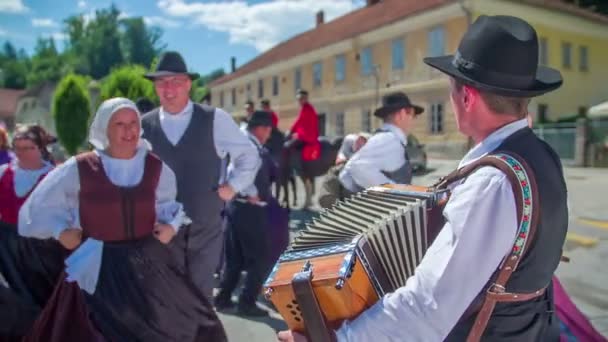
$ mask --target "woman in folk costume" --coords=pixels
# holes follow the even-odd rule
[[[0,274],[5,283],[0,285],[0,305],[4,308],[11,307],[11,310],[2,309],[0,315],[0,340],[16,338],[26,333],[52,292],[62,268],[66,251],[57,241],[22,238],[17,233],[18,211],[37,185],[54,167],[45,157],[47,144],[55,141],[54,137],[49,136],[41,126],[21,126],[14,135],[12,143],[17,157],[9,163],[0,166]]]
[[[26,340],[37,341],[88,341],[92,340],[131,341],[226,341],[225,333],[221,324],[208,301],[192,284],[175,262],[166,245],[187,220],[180,203],[176,202],[176,180],[173,172],[154,155],[149,152],[149,145],[141,137],[141,123],[136,105],[128,99],[115,98],[102,102],[91,126],[89,140],[96,150],[72,158],[55,170],[34,192],[22,210],[19,228],[20,234],[44,239],[52,236],[73,252],[66,260],[65,279],[59,283],[51,299]]]
[[[1,126],[0,127],[0,165],[8,164],[9,163],[14,159],[14,155],[12,151],[10,150],[8,133],[7,133],[6,129]]]

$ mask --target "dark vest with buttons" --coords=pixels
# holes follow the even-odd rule
[[[185,212],[195,223],[210,227],[221,227],[221,214],[224,204],[217,192],[222,164],[215,147],[213,126],[215,108],[203,105],[194,104],[192,118],[180,140],[174,145],[169,141],[161,126],[158,108],[142,116],[143,137],[150,142],[154,153],[175,172],[177,183],[177,200],[184,205]]]
[[[530,293],[547,286],[547,292],[542,296],[526,302],[508,303],[497,303],[481,341],[558,341],[558,323],[553,312],[553,296],[551,280],[560,260],[568,225],[567,192],[561,163],[557,155],[550,146],[535,135],[532,130],[526,127],[509,136],[496,150],[515,153],[525,160],[536,177],[540,206],[540,215],[535,237],[518,267],[507,282],[506,291],[514,293]],[[465,341],[476,317],[476,312],[472,310],[464,315],[445,341]],[[481,302],[481,294],[471,307],[478,307]],[[487,285],[481,292],[485,292]],[[456,291],[458,285],[454,284]]]
[[[272,197],[272,193],[271,188],[273,179],[276,172],[276,167],[274,162],[270,154],[267,149],[258,145],[259,143],[250,137],[250,139],[254,145],[257,149],[262,163],[256,175],[255,179],[254,184],[258,192],[258,197],[263,201],[268,202]]]
[[[404,156],[405,162],[401,167],[396,170],[392,171],[381,171],[384,175],[393,181],[398,184],[411,184],[413,174],[413,170],[410,162],[406,147],[406,145],[400,142],[404,152]],[[382,133],[389,134],[395,134],[390,131],[382,129],[377,129],[374,134],[378,134]],[[381,151],[378,152],[381,153]]]

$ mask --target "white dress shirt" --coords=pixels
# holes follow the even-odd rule
[[[53,238],[58,239],[61,232],[67,228],[81,228],[79,214],[79,200],[80,182],[76,158],[72,157],[47,175],[24,204],[19,213],[19,235],[43,239]],[[103,242],[88,237],[65,261],[68,280],[77,281],[80,287],[90,293],[94,293],[101,264]],[[163,163],[156,192],[156,208],[157,222],[170,224],[177,231],[183,223],[187,223],[188,219],[185,215],[181,204],[175,201],[177,189],[175,175],[169,167]],[[95,152],[100,156],[104,170],[110,181],[117,186],[134,186],[140,183],[143,176],[145,160],[148,151],[144,148],[140,148],[132,159],[115,159],[100,151]]]
[[[361,341],[443,341],[473,300],[478,295],[513,245],[518,227],[515,201],[511,186],[505,174],[493,167],[483,167],[469,176],[466,181],[452,185],[452,194],[443,214],[446,219],[446,223],[413,275],[405,286],[387,295],[353,321],[345,322],[337,332],[338,341],[356,342]],[[458,167],[463,167],[493,151],[509,136],[518,130],[527,126],[526,119],[509,124],[497,130],[467,153]]]
[[[45,161],[43,165],[40,169],[32,170],[20,168],[16,159],[9,164],[0,165],[0,180],[4,175],[5,171],[10,167],[14,173],[14,188],[15,192],[18,197],[22,197],[26,195],[36,184],[41,176],[46,173],[53,168],[53,165]]]
[[[387,177],[382,171],[391,172],[395,171],[402,167],[406,161],[404,148],[407,144],[407,138],[403,131],[394,125],[385,123],[381,129],[387,131],[374,134],[364,146],[357,152],[353,155],[339,175],[340,182],[349,190],[353,192],[370,187],[388,183],[394,183],[394,181]]]
[[[229,155],[232,166],[231,170],[226,174],[226,182],[237,192],[241,191],[253,182],[258,169],[261,163],[257,152],[251,141],[242,134],[242,132],[232,118],[230,114],[219,108],[215,108],[213,128],[214,136],[214,144],[218,157],[223,160]],[[159,111],[159,116],[161,127],[167,138],[173,145],[177,144],[183,135],[191,120],[194,108],[194,104],[190,101],[180,113],[168,113],[161,107]],[[219,174],[223,173],[224,167]]]

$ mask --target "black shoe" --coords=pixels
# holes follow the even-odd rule
[[[245,316],[254,317],[264,317],[269,315],[268,311],[264,310],[260,308],[255,304],[251,304],[253,305],[239,305],[237,310],[238,314]]]
[[[232,309],[235,307],[235,303],[228,297],[220,295],[219,295],[214,298],[214,305],[217,311],[222,311]]]

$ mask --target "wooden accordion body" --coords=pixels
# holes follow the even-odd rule
[[[386,185],[367,189],[321,212],[321,216],[308,224],[306,229],[295,238],[290,247],[281,257],[274,267],[265,284],[265,293],[285,320],[291,330],[303,332],[307,331],[306,315],[302,307],[310,307],[310,303],[298,303],[294,282],[298,274],[307,273],[317,302],[317,306],[329,328],[337,329],[344,320],[352,319],[379,300],[384,295],[404,286],[443,225],[442,211],[448,197],[448,190],[437,191],[431,188],[400,185]]]

